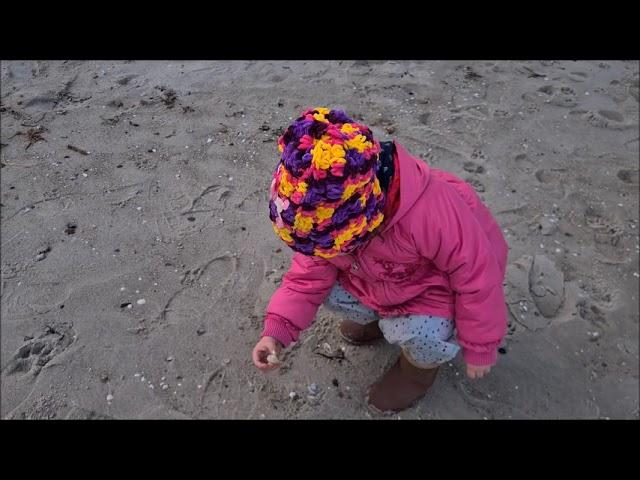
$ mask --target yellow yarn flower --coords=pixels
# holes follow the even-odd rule
[[[330,113],[330,109],[329,109],[325,107],[315,107],[314,110],[323,115],[326,115]]]
[[[273,228],[276,234],[283,240],[288,243],[293,242],[293,238],[291,236],[289,231],[285,228],[279,228],[275,225],[273,225]]]
[[[365,216],[363,215],[359,223],[354,228],[354,234],[356,235],[360,235],[364,230],[367,226],[367,221]]]
[[[350,229],[347,229],[347,230],[337,236],[334,240],[334,247],[335,249],[340,250],[340,249],[344,243],[352,239],[353,235],[353,234]]]
[[[314,119],[325,123],[329,123],[329,120],[326,119],[323,113],[316,113],[312,115]]]
[[[348,185],[345,189],[342,196],[342,200],[346,200],[350,198],[356,191],[367,185],[370,181],[371,180],[367,179],[355,184]]]
[[[371,142],[367,141],[363,135],[359,134],[352,139],[345,141],[346,147],[356,149],[360,154],[366,149],[372,146]]]
[[[341,145],[337,144],[335,144],[331,146],[331,153],[332,157],[337,158],[343,158],[345,157],[345,153],[344,149]]]
[[[314,147],[311,151],[312,157],[312,162],[315,167],[324,170],[328,170],[331,166],[331,147],[329,144],[322,141],[319,141]]]
[[[341,132],[346,134],[350,134],[358,130],[351,125],[353,124],[348,123],[344,123],[346,124],[343,124],[340,130]]]
[[[384,218],[384,216],[380,211],[371,223],[369,227],[368,226],[368,231],[371,232],[379,226],[382,222]]]
[[[310,217],[301,215],[300,213],[296,213],[295,219],[293,228],[297,231],[304,233],[308,233],[313,227],[313,219]]]
[[[335,210],[333,208],[323,207],[318,207],[316,211],[316,216],[318,223],[320,223],[325,220],[331,218]]]
[[[280,179],[279,190],[280,194],[286,198],[290,197],[294,190],[293,185],[289,182],[288,177],[286,170],[281,169],[281,175]]]
[[[373,192],[375,196],[379,196],[381,193],[381,189],[378,178],[376,176],[373,187]]]
[[[338,254],[336,253],[325,253],[316,248],[315,250],[314,248],[314,255],[317,256],[321,257],[326,259],[334,257]]]

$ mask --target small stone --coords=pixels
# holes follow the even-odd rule
[[[174,359],[174,357],[172,356],[168,356],[167,358],[166,356],[166,361],[169,362],[173,361]]]
[[[200,328],[199,326],[197,330],[196,331],[197,335],[202,335],[207,332],[206,331],[204,327],[202,325]]]
[[[298,396],[297,393],[292,391],[292,392],[289,393],[289,398],[293,400],[294,398],[295,400]]]
[[[543,286],[536,285],[531,288],[532,293],[536,296],[540,297],[544,297],[546,295],[546,291]]]
[[[222,363],[225,365],[228,365],[229,364],[231,360],[228,358],[224,358],[226,359],[223,359]]]
[[[600,333],[596,331],[592,332],[588,332],[588,333],[590,340],[590,341],[594,342],[598,340],[600,337]]]
[[[111,402],[113,399],[114,398],[112,394],[108,394],[106,397],[106,400],[109,402]]]
[[[143,305],[147,302],[146,301],[145,299],[139,299],[138,301],[137,299],[137,304],[142,305]]]
[[[168,389],[168,385],[165,384],[162,386],[162,390],[166,390]]]
[[[102,373],[100,377],[100,380],[104,383],[108,382],[109,378],[107,374],[106,373]]]
[[[281,363],[280,359],[279,359],[275,353],[272,353],[267,356],[267,362],[272,365],[277,365]]]
[[[317,395],[320,391],[320,390],[317,384],[316,383],[312,383],[312,384],[308,386],[308,390],[309,394],[313,396]]]

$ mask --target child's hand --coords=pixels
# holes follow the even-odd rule
[[[257,343],[253,350],[252,355],[254,365],[264,372],[272,371],[279,367],[279,363],[274,363],[268,362],[267,357],[274,354],[277,358],[282,350],[282,346],[278,340],[268,336],[263,336]]]
[[[467,364],[467,373],[468,377],[473,379],[477,378],[481,378],[489,373],[491,369],[491,366],[478,366]]]

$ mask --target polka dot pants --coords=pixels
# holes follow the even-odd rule
[[[445,318],[429,315],[412,314],[400,317],[390,317],[380,318],[375,311],[363,305],[336,282],[336,283],[325,303],[325,307],[335,312],[347,315],[349,320],[364,325],[375,321],[379,321],[379,326],[385,338],[389,343],[399,345],[410,359],[418,366],[428,366],[448,362],[456,356],[460,347],[452,342],[454,325],[452,321]]]

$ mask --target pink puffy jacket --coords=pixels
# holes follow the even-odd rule
[[[407,314],[426,314],[454,319],[459,343],[466,363],[474,365],[493,365],[496,361],[497,349],[506,332],[506,311],[503,287],[508,251],[508,247],[498,224],[471,186],[453,174],[436,169],[413,157],[395,141],[400,169],[400,205],[390,222],[383,224],[381,233],[351,255],[339,256],[327,260],[295,253],[290,267],[277,291],[273,295],[267,308],[263,336],[275,337],[285,346],[298,339],[299,333],[310,326],[320,305],[324,302],[336,281],[363,304],[376,310],[382,318]]]

